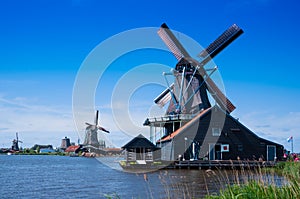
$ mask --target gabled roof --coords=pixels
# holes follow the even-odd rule
[[[240,122],[229,114],[227,113],[219,107],[217,106],[213,106],[203,111],[196,116],[190,121],[180,128],[172,133],[168,136],[167,136],[162,139],[157,141],[157,143],[170,141],[175,137],[181,133],[185,132],[186,129],[195,124],[195,122],[198,122],[213,110],[213,108],[215,108],[220,111],[223,111],[226,116],[236,123],[238,126],[244,129],[244,132],[247,132],[249,135],[254,136],[254,137],[262,142],[266,142],[275,145],[281,145],[279,144],[266,139],[262,138],[257,135],[247,127]]]
[[[138,135],[138,136],[134,138],[122,147],[122,149],[126,149],[139,148],[146,148],[155,149],[156,147],[156,146],[141,134]]]
[[[170,136],[167,136],[162,139],[157,141],[159,144],[159,142],[163,142],[168,141],[172,139],[177,135],[180,134],[180,133],[185,131],[185,129],[194,124],[194,122],[200,119],[208,112],[213,108],[211,107],[201,112],[191,120],[183,126],[169,135]]]

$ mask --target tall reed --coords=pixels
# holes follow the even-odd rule
[[[226,189],[221,189],[220,193],[216,193],[208,195],[204,198],[209,199],[218,199],[216,198],[225,199],[239,199],[237,198],[245,199],[262,198],[275,199],[279,199],[283,198],[288,199],[295,199],[300,198],[300,163],[296,162],[287,162],[278,164],[274,169],[266,169],[259,167],[256,169],[249,172],[243,169],[239,171],[234,171],[236,174],[236,178],[233,185],[229,185]],[[286,179],[286,184],[278,183],[277,176],[279,171]]]

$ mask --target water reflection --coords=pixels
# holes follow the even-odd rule
[[[0,189],[1,197],[6,198],[10,198],[15,195],[21,198],[60,198],[63,196],[67,198],[108,198],[104,196],[116,196],[122,199],[133,198],[202,198],[208,194],[217,194],[222,189],[234,183],[243,183],[252,180],[259,180],[279,186],[286,184],[285,179],[281,176],[266,174],[260,171],[252,171],[200,170],[162,170],[149,173],[127,173],[120,170],[117,159],[106,158],[107,164],[98,161],[94,158],[51,156],[0,156],[0,174],[1,184]]]
[[[288,182],[282,177],[275,174],[268,174],[259,170],[255,171],[227,170],[163,170],[158,172],[147,174],[147,179],[148,191],[157,197],[162,198],[201,198],[206,195],[217,194],[219,193],[220,189],[224,189],[228,186],[235,184],[242,184],[248,182],[252,180],[256,181],[260,181],[267,185],[268,184],[274,184],[278,186],[282,186]],[[158,192],[156,191],[161,190]]]

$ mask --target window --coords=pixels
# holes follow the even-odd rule
[[[220,136],[221,134],[221,129],[219,128],[212,128],[212,135],[215,136]]]
[[[239,152],[242,152],[243,150],[243,145],[239,144],[237,147]]]

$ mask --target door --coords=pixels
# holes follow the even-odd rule
[[[222,159],[221,154],[221,145],[219,144],[209,144],[209,160],[220,160]]]
[[[274,161],[276,156],[276,146],[272,145],[267,145],[267,161]]]
[[[215,150],[214,147],[215,149],[215,144],[209,144],[209,160],[214,160],[215,158]]]
[[[216,146],[215,144],[215,159],[217,160],[221,160],[222,159],[221,155],[222,157],[221,152],[221,145],[217,144]]]

